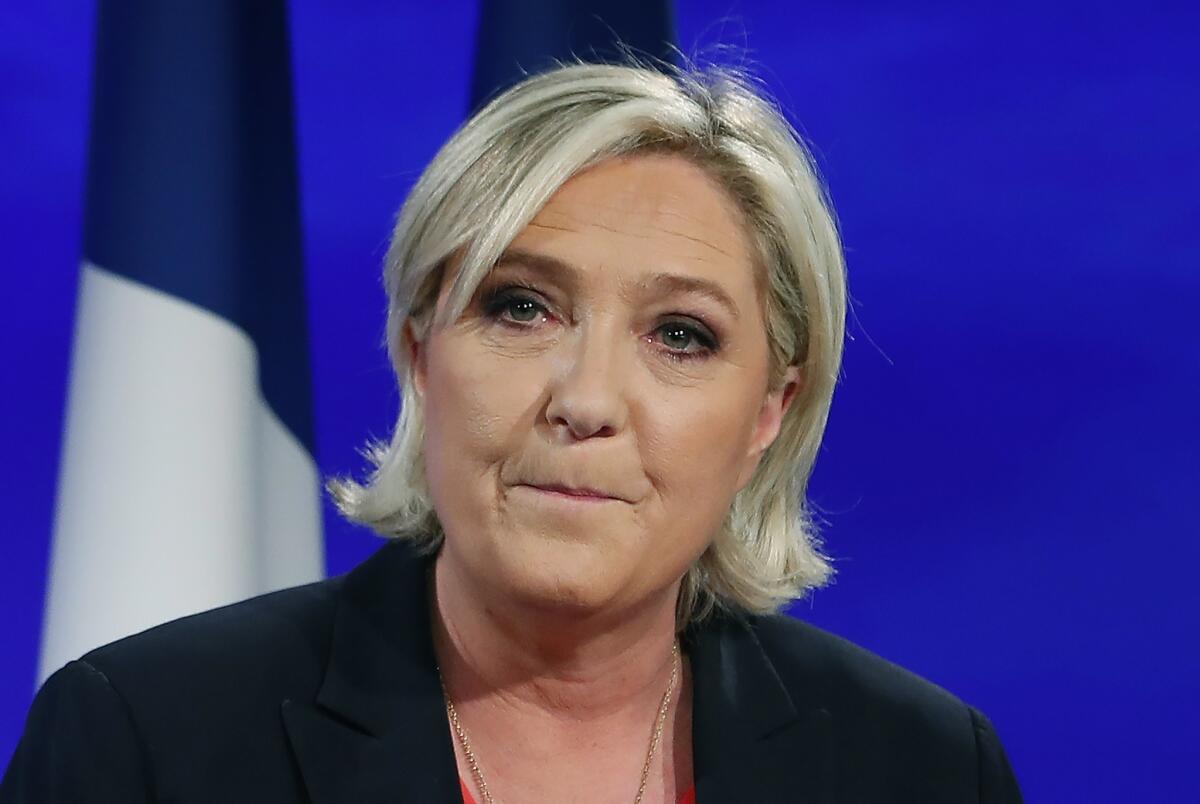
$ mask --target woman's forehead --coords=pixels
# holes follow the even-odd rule
[[[680,155],[646,154],[609,159],[573,177],[562,186],[533,218],[530,227],[579,231],[587,228],[638,238],[653,238],[664,241],[698,258],[725,261],[747,257],[740,209],[737,204],[708,172]]]
[[[609,160],[578,175],[563,185],[510,244],[508,253],[537,253],[583,268],[602,268],[607,275],[621,274],[638,283],[665,272],[721,284],[732,297],[756,291],[755,260],[738,205],[706,171],[682,157],[670,155],[642,155]]]

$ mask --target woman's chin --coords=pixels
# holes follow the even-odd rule
[[[493,571],[493,582],[503,583],[502,595],[524,607],[541,612],[577,619],[584,619],[602,612],[608,612],[633,602],[635,579],[624,562],[614,562],[611,555],[605,555],[593,545],[567,542],[540,545],[535,552],[510,553],[500,557]]]
[[[620,585],[602,571],[590,572],[583,566],[567,561],[560,562],[544,561],[532,566],[527,564],[518,568],[509,578],[510,587],[516,598],[531,606],[548,611],[558,611],[583,617],[594,611],[601,610],[611,603]]]

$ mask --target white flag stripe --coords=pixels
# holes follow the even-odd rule
[[[323,575],[318,476],[313,459],[266,405],[259,388],[257,354],[251,338],[226,320],[206,310],[87,263],[82,271],[39,682],[66,662],[99,645],[168,620],[267,591],[318,579]]]

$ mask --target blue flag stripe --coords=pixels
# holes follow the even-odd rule
[[[282,0],[210,0],[167,4],[152,0],[105,0],[99,4],[84,243],[85,257],[99,266],[208,309],[244,330],[257,346],[263,395],[290,432],[312,453],[314,444],[290,62],[285,6]]]

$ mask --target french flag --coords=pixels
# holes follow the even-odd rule
[[[91,648],[170,619],[324,576],[319,479],[313,456],[314,444],[287,20],[283,0],[207,0],[172,4],[146,0],[101,0],[98,11],[83,258],[39,679]]]

